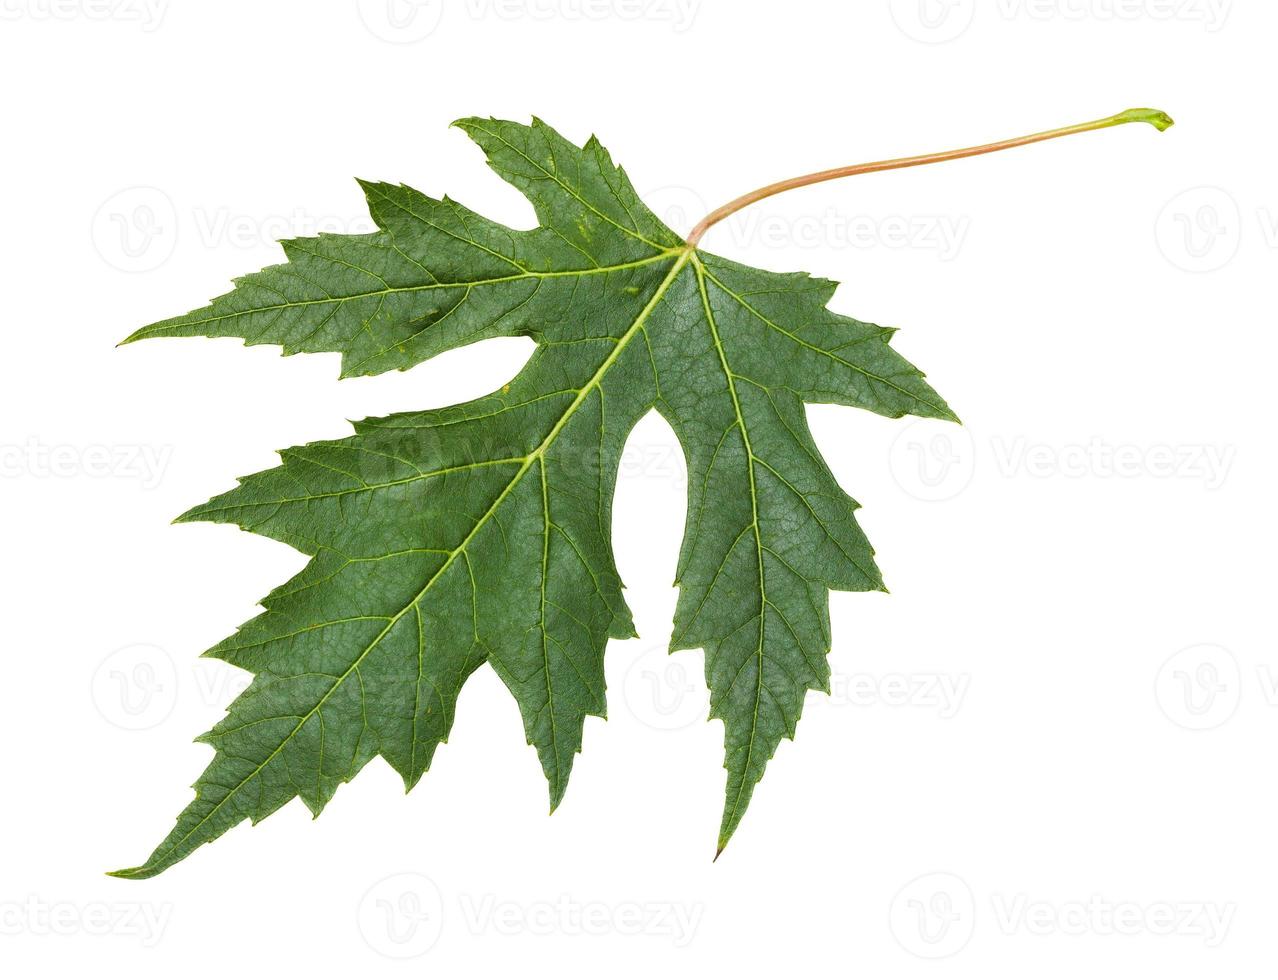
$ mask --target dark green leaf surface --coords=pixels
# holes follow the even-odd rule
[[[379,754],[413,787],[450,731],[459,690],[473,671],[489,662],[513,694],[548,781],[552,810],[563,797],[586,717],[605,713],[603,656],[608,639],[635,635],[610,546],[611,503],[620,454],[632,426],[653,407],[671,423],[686,453],[690,485],[672,650],[704,648],[713,717],[723,719],[728,780],[719,844],[730,838],[781,738],[793,736],[807,690],[828,690],[828,590],[882,590],[872,550],[855,521],[856,503],[838,486],[808,433],[803,403],[838,403],[885,415],[954,418],[920,373],[889,347],[891,331],[828,311],[833,283],[750,268],[689,248],[641,203],[625,174],[594,139],[578,148],[538,120],[528,126],[488,118],[458,123],[486,152],[491,167],[532,201],[540,226],[518,231],[403,186],[363,183],[377,233],[286,241],[287,263],[246,277],[206,308],[144,328],[131,337],[230,336],[295,352],[341,352],[345,377],[403,370],[446,350],[494,336],[529,336],[538,346],[525,368],[502,390],[468,404],[360,422],[351,437],[284,450],[282,462],[182,517],[233,524],[289,544],[312,557],[304,571],[263,600],[264,612],[206,654],[253,672],[254,680],[204,740],[216,753],[174,829],[143,865],[115,873],[134,878],[156,875],[247,818],[256,822],[297,796],[317,815],[341,785]]]

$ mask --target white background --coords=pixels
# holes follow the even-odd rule
[[[1274,643],[1273,273],[1278,239],[1272,61],[1278,6],[1253,0],[971,0],[784,4],[713,0],[482,0],[330,2],[5,0],[0,5],[4,346],[0,358],[0,590],[4,627],[0,712],[0,968],[15,976],[227,977],[238,972],[389,976],[843,976],[1258,976],[1273,970],[1278,653]],[[500,387],[530,353],[527,341],[494,340],[392,376],[337,382],[337,355],[278,358],[276,349],[197,339],[113,347],[139,325],[198,306],[238,275],[279,260],[275,237],[369,228],[354,176],[402,181],[522,226],[532,211],[449,122],[460,115],[541,116],[577,142],[596,131],[653,206],[682,232],[705,210],[764,182],[823,167],[960,146],[1103,116],[1133,105],[1157,105],[1179,121],[1166,135],[1135,125],[970,161],[826,184],[770,200],[709,233],[705,247],[774,270],[803,269],[842,281],[836,309],[903,329],[896,339],[965,420],[965,428],[811,408],[816,438],[862,511],[892,595],[833,595],[835,696],[812,695],[795,742],[782,745],[732,846],[712,865],[724,780],[719,722],[706,723],[700,652],[665,658],[684,505],[684,463],[665,423],[650,415],[630,439],[614,515],[617,556],[642,638],[608,648],[610,720],[591,719],[565,804],[547,819],[545,785],[512,700],[487,668],[465,687],[451,741],[412,796],[379,759],[313,821],[297,801],[256,828],[240,827],[157,879],[129,883],[102,874],[141,861],[171,826],[210,750],[193,744],[248,678],[197,655],[254,614],[256,600],[302,566],[298,553],[223,525],[168,525],[173,516],[275,461],[274,449],[347,434],[346,420],[451,403]]]

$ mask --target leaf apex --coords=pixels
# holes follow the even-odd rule
[[[549,815],[553,815],[562,802],[565,795],[567,786],[565,781],[555,781],[549,783]]]
[[[371,207],[372,203],[371,199],[373,195],[385,196],[388,190],[395,189],[396,185],[384,181],[365,179],[367,178],[356,177],[354,179],[369,202]]]

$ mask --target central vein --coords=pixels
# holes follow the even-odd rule
[[[752,521],[750,526],[755,540],[759,588],[759,630],[755,653],[756,687],[746,758],[741,779],[731,812],[734,819],[744,793],[755,746],[759,712],[763,694],[764,658],[767,600],[755,465],[756,460],[735,382],[736,376],[730,368],[705,285],[706,274],[703,266],[698,259],[694,264],[700,294],[706,318],[725,379],[736,417],[735,424],[740,430],[747,461]]]

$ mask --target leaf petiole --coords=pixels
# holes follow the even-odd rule
[[[1056,138],[1136,122],[1149,123],[1161,132],[1175,124],[1168,114],[1160,110],[1145,108],[1135,108],[1101,119],[1053,130],[967,148],[917,156],[892,159],[825,170],[776,182],[742,195],[708,214],[692,230],[686,238],[687,246],[694,247],[710,227],[742,209],[763,199],[792,189],[847,176],[912,167],[986,154]]]

